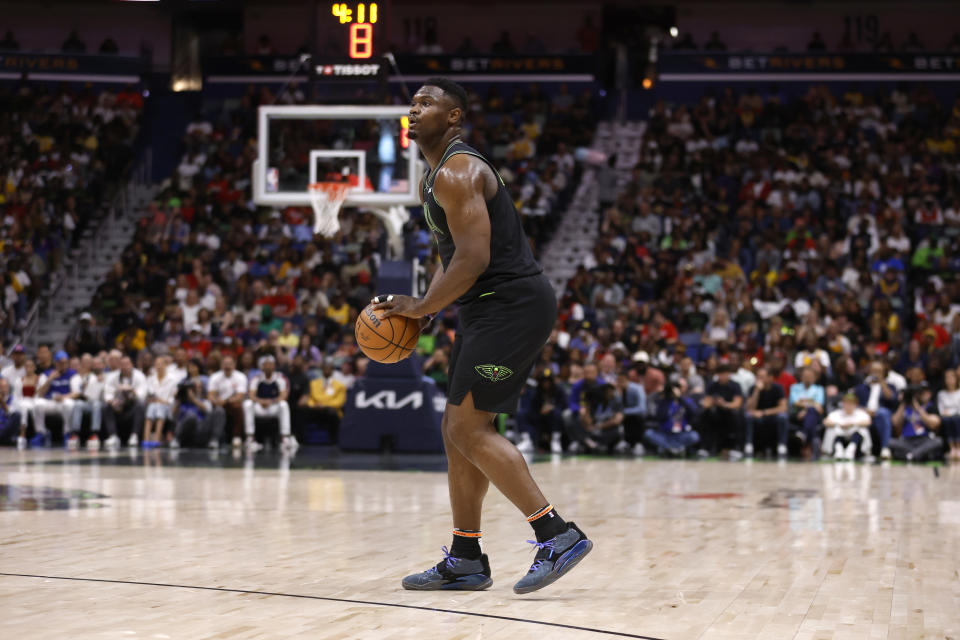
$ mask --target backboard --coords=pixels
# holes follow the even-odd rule
[[[310,205],[308,184],[326,181],[346,181],[348,177],[357,185],[347,196],[344,206],[386,208],[397,205],[410,206],[419,204],[418,184],[423,170],[416,144],[408,138],[407,106],[314,105],[290,106],[261,106],[258,112],[258,155],[252,170],[253,196],[256,203],[269,206]]]

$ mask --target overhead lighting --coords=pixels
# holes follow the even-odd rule
[[[675,26],[671,26],[669,30],[669,33],[672,38],[676,38],[678,36],[679,32],[678,28]]]

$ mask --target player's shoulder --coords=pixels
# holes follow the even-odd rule
[[[488,164],[478,156],[467,153],[459,153],[452,156],[437,169],[433,181],[434,192],[450,192],[471,191],[478,188],[482,190],[489,178],[494,176]]]

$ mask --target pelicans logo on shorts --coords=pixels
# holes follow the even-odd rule
[[[513,373],[513,371],[505,366],[489,364],[482,364],[474,367],[476,372],[483,377],[488,379],[493,382],[498,382],[509,378]]]

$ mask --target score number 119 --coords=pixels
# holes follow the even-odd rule
[[[378,7],[376,3],[358,3],[353,9],[346,3],[333,3],[332,8],[332,14],[339,19],[341,24],[350,24],[349,39],[349,57],[357,59],[365,59],[373,56],[373,26],[378,20]]]

